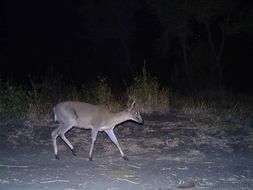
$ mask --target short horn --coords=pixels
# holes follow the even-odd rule
[[[131,105],[130,108],[131,111],[134,107],[136,102],[134,101],[136,100],[134,100]]]

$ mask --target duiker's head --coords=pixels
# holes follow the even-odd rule
[[[128,111],[129,116],[130,120],[136,121],[138,123],[142,124],[143,122],[143,120],[140,114],[140,111],[139,106],[136,106],[136,102],[134,100],[130,106],[127,111]]]

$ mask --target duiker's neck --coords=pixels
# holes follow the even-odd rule
[[[124,109],[123,111],[115,113],[112,113],[111,118],[111,123],[115,125],[117,125],[126,121],[129,120],[128,115],[127,117],[127,113]]]

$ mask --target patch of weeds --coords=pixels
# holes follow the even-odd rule
[[[136,172],[134,170],[126,169],[121,169],[117,170],[114,170],[110,171],[110,176],[117,179],[117,178],[124,179],[131,179],[136,178]]]
[[[151,76],[151,74],[147,72],[145,64],[142,69],[142,75],[137,77],[134,79],[134,83],[127,89],[127,93],[130,97],[134,97],[141,105],[146,106],[158,107],[161,108],[168,107],[170,102],[169,100],[170,98],[170,90],[168,89],[162,88],[157,78]]]
[[[39,81],[36,82],[30,78],[31,88],[30,92],[32,99],[30,102],[26,117],[24,121],[27,125],[32,123],[41,124],[46,124],[51,121],[52,121],[52,108],[55,103],[62,99],[64,99],[64,95],[65,97],[67,93],[63,93],[63,86],[65,87],[64,83],[61,82],[61,76],[54,76],[54,78],[50,77],[47,77],[42,80],[38,82]]]
[[[21,86],[9,81],[2,85],[1,84],[0,95],[0,111],[1,121],[4,122],[12,121],[15,122],[21,120],[26,116],[29,106],[30,103],[32,99],[31,93],[25,87]]]
[[[47,77],[43,79],[40,81],[35,82],[30,79],[32,87],[32,94],[34,102],[35,102],[38,104],[42,104],[46,106],[51,105],[57,102],[66,96],[67,96],[69,91],[67,89],[63,89],[69,85],[67,85],[62,82],[62,77],[57,75],[58,76],[54,76],[54,78],[50,77]],[[73,91],[72,88],[71,91]]]
[[[97,80],[98,81],[94,81],[88,84],[82,85],[82,86],[80,94],[82,101],[88,102],[97,105],[104,105],[113,111],[118,110],[121,106],[119,102],[117,101],[116,100],[113,95],[110,87],[106,81],[106,77],[103,77],[99,76]]]
[[[51,76],[39,81],[30,79],[30,87],[12,82],[3,83],[0,78],[0,116],[1,122],[17,121],[24,120],[30,123],[41,123],[45,124],[52,121],[52,107],[56,104],[63,101],[82,101],[97,105],[103,105],[114,112],[119,111],[123,108],[123,97],[116,98],[113,96],[111,88],[107,81],[106,77],[98,77],[96,81],[84,84],[79,86],[73,83],[64,83],[61,76]],[[253,103],[253,98],[249,95],[236,94],[222,89],[200,92],[192,96],[181,96],[173,92],[168,88],[163,88],[156,77],[151,76],[147,71],[145,64],[142,69],[142,75],[135,77],[133,84],[127,87],[126,94],[136,100],[147,114],[153,111],[166,111],[169,107],[181,109],[193,119],[198,121],[211,122],[221,122],[231,121],[249,123],[246,125],[252,125],[252,119]]]
[[[198,93],[194,96],[186,97],[178,96],[173,98],[172,103],[173,101],[173,106],[181,109],[187,114],[191,115],[195,119],[202,121],[207,121],[208,123],[213,122],[218,123],[216,122],[227,121],[241,122],[249,118],[252,108],[253,99],[248,95],[238,94],[224,90],[225,89],[219,89],[215,91],[213,90]]]

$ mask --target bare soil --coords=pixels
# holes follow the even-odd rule
[[[195,119],[197,117],[175,110],[165,114],[157,113],[144,116],[144,124],[140,126],[134,123],[128,122],[117,127],[115,131],[122,148],[130,160],[126,161],[122,159],[117,149],[108,138],[105,133],[100,133],[95,144],[93,162],[87,160],[90,144],[90,131],[74,128],[68,132],[67,137],[76,149],[77,157],[73,156],[62,140],[58,139],[59,152],[60,160],[55,160],[51,143],[51,132],[54,127],[46,126],[6,125],[0,126],[0,190],[17,189],[32,190],[36,189],[83,190],[87,189],[106,190],[157,190],[192,189],[253,189],[253,126],[251,122],[240,123],[233,119],[229,120],[213,118],[205,119]]]

